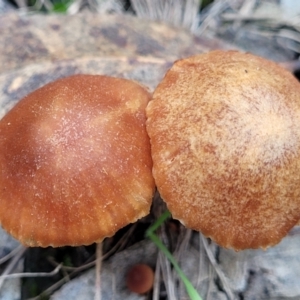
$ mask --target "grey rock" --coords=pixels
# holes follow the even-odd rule
[[[4,0],[0,0],[0,14],[1,14],[13,11],[14,10],[16,9],[11,5],[11,4]]]
[[[21,244],[4,230],[0,227],[0,259],[6,255],[14,249],[20,245]]]
[[[226,249],[220,249],[219,258],[219,264],[223,271],[227,276],[232,289],[244,295],[245,299],[255,299],[250,295],[256,295],[256,299],[265,299],[294,298],[300,299],[300,287],[299,283],[300,273],[300,261],[299,256],[300,242],[299,235],[285,237],[281,243],[274,247],[265,250],[248,250],[237,252]]]

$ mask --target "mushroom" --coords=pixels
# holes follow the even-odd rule
[[[155,186],[151,171],[152,165],[149,140],[145,126],[145,108],[151,96],[146,88],[135,82],[129,80],[98,75],[75,75],[52,82],[26,96],[0,120],[0,220],[3,228],[25,245],[47,247],[86,245],[101,241],[106,237],[114,235],[117,230],[149,213]]]
[[[135,264],[137,265],[132,266],[127,273],[126,278],[126,283],[129,290],[135,293],[139,294],[143,294],[148,292],[152,289],[154,281],[154,273],[151,267],[145,264]]]
[[[300,219],[300,85],[293,75],[275,63],[252,54],[235,51],[214,51],[176,61],[154,92],[153,99],[146,108],[147,121],[146,125],[151,142],[153,165],[153,175],[158,189],[173,216],[189,228],[200,231],[221,246],[238,250],[250,248],[265,248],[277,244]]]

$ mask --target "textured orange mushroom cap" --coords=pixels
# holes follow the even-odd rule
[[[20,101],[0,122],[0,220],[3,228],[24,244],[30,246],[42,246],[87,245],[113,235],[120,228],[148,214],[154,190],[154,182],[151,171],[152,165],[149,140],[145,127],[145,108],[151,96],[144,87],[132,81],[97,75],[77,75],[55,81],[35,91]]]
[[[272,62],[252,55],[231,51],[215,51],[177,61],[167,73],[155,91],[153,97],[146,110],[147,118],[147,130],[151,140],[153,164],[153,173],[158,189],[174,218],[178,219],[188,227],[200,231],[222,246],[238,250],[248,248],[264,248],[277,244],[297,222],[300,217],[300,85],[293,75]]]

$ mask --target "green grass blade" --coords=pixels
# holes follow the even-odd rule
[[[166,211],[165,213],[161,215],[155,223],[148,229],[146,233],[146,237],[150,238],[154,243],[164,254],[169,260],[178,274],[178,275],[183,282],[185,286],[187,293],[189,296],[191,300],[202,300],[202,299],[195,288],[194,288],[192,284],[183,272],[174,257],[169,251],[159,238],[155,233],[155,230],[159,228],[164,221],[169,217],[171,216],[170,212]]]

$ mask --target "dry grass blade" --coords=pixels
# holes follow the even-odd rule
[[[200,18],[199,12],[202,2],[202,0],[195,1],[193,0],[187,0],[182,15],[182,26],[186,28],[188,28],[193,32],[199,26]]]
[[[58,281],[47,289],[42,292],[43,293],[35,297],[26,300],[37,300],[41,299],[42,296],[45,297],[49,295],[71,279],[73,278],[80,272],[95,265],[95,261],[92,262],[85,265],[81,267],[75,268],[76,269],[69,274],[68,274],[60,280]]]
[[[122,13],[123,11],[123,6],[120,0],[87,0],[88,5],[90,9],[90,10],[95,11],[98,13]]]
[[[129,230],[125,233],[123,237],[119,239],[117,243],[107,252],[103,255],[102,256],[102,260],[104,260],[108,257],[117,252],[123,250],[126,246],[126,241],[128,238],[132,233],[133,232],[136,225],[137,224],[133,224]],[[79,267],[74,267],[64,266],[62,265],[61,269],[65,271],[73,271],[80,272],[88,269],[92,267],[96,264],[96,259],[83,265]],[[53,258],[48,258],[49,261],[55,266],[57,266],[61,264],[57,262],[52,259]]]
[[[211,264],[219,278],[222,283],[223,287],[224,290],[229,298],[230,299],[235,299],[234,293],[233,292],[228,283],[228,281],[225,275],[222,271],[218,265],[214,254],[210,248],[207,240],[200,232],[200,238],[203,244],[208,257]]]
[[[95,270],[96,274],[95,279],[95,300],[101,300],[101,274],[102,258],[103,260],[102,253],[102,249],[103,245],[102,242],[100,243],[98,243],[96,247],[96,266]]]
[[[209,280],[208,288],[207,292],[207,296],[206,300],[215,300],[210,297],[211,293],[211,292],[213,289],[213,280],[215,273],[214,267],[210,264],[209,267],[209,278],[212,280]]]
[[[168,298],[169,299],[177,299],[175,291],[175,286],[173,273],[171,268],[171,264],[167,257],[161,252],[159,252],[159,260],[161,268],[162,273],[162,277],[165,285]],[[165,230],[165,224],[162,224],[161,228],[160,226],[161,231],[159,232],[159,236],[165,245],[168,245],[168,239]]]
[[[175,292],[175,285],[174,280],[173,273],[171,269],[171,265],[169,261],[165,255],[161,252],[159,252],[159,259],[161,267],[162,275],[162,276],[165,286],[167,294],[167,299],[171,299],[173,300],[177,299]]]
[[[214,277],[211,271],[212,267],[211,264],[208,263],[208,259],[206,251],[204,246],[200,238],[198,249],[198,272],[197,281],[195,284],[196,289],[198,290],[202,282],[204,282],[207,278],[209,283],[207,295],[211,294],[210,293],[209,291],[210,287],[213,283]],[[199,233],[198,235],[199,239],[201,236]]]
[[[50,272],[32,272],[16,273],[4,275],[1,275],[0,278],[8,279],[19,278],[39,277],[51,277],[57,274],[60,270],[62,265],[60,263],[54,270]]]
[[[187,254],[187,250],[190,244],[191,237],[192,233],[192,231],[193,230],[185,228],[182,224],[180,227],[180,232],[178,238],[178,240],[175,251],[174,250],[173,256],[175,257],[176,261],[181,262],[185,259],[183,256]],[[179,280],[179,295],[182,295],[184,288],[183,284],[181,280]],[[173,274],[173,278],[178,278],[178,274],[174,269]],[[197,291],[198,290],[196,285],[195,287]],[[198,279],[201,276],[197,276]]]
[[[244,1],[239,11],[239,14],[242,16],[248,15],[252,14],[257,1],[258,0],[247,0],[249,1]],[[234,22],[233,27],[235,28],[239,28],[237,27],[241,26],[241,22],[242,21],[238,20]]]
[[[199,21],[198,17],[201,1],[197,0],[186,0],[182,1],[170,0],[163,1],[157,0],[152,1],[146,0],[131,0],[131,4],[134,10],[138,17],[142,18],[146,18],[154,20],[162,20],[171,24],[191,29],[197,27]]]
[[[296,43],[286,43],[283,45],[295,52],[300,53],[300,32],[295,31],[293,30],[285,29],[281,29],[277,34],[276,32],[276,36],[279,37],[287,39],[291,41],[293,41]]]
[[[215,18],[220,16],[220,14],[224,12],[229,6],[230,8],[230,1],[228,0],[215,0],[206,10],[203,14],[200,26],[197,28],[196,33],[199,35],[203,34],[213,23],[213,27],[216,27],[216,22]]]
[[[181,225],[181,230],[179,235],[177,245],[173,255],[179,261],[183,253],[187,248],[189,244],[192,232],[192,230],[186,228],[182,226]]]
[[[248,32],[251,33],[258,35],[256,36],[269,37],[267,38],[273,37],[277,38],[277,40],[278,44],[282,44],[284,48],[292,50],[297,53],[300,53],[300,32],[290,29],[281,29],[276,31],[272,30],[263,30],[259,28],[257,29],[249,29]],[[296,63],[296,66],[293,67],[291,71],[293,71],[293,69],[298,68]]]
[[[199,27],[195,32],[198,36],[206,32],[211,35],[221,37],[226,35],[241,37],[248,32],[252,32],[257,36],[267,36],[273,39],[274,43],[283,49],[288,49],[296,54],[300,52],[300,24],[299,17],[296,10],[291,16],[286,13],[282,1],[239,0],[215,0],[212,4],[205,9],[201,14],[201,22]]]
[[[9,260],[9,259],[13,257],[23,249],[24,249],[24,246],[22,245],[20,245],[17,247],[9,253],[0,259],[0,265],[4,263]]]
[[[18,250],[19,251],[15,253],[12,259],[6,267],[2,274],[1,273],[0,280],[0,289],[1,289],[5,280],[7,275],[11,273],[11,272],[15,267],[17,263],[24,254],[27,249],[26,247],[22,246],[21,246],[17,248]]]
[[[160,258],[158,255],[156,262],[155,272],[154,281],[152,297],[152,300],[159,300],[160,294],[160,283],[161,279],[160,277],[161,271]]]
[[[61,269],[64,271],[70,271],[70,273],[67,273],[63,278],[47,289],[42,293],[43,296],[48,295],[49,295],[60,287],[67,282],[72,278],[73,278],[79,273],[92,267],[96,265],[96,260],[89,262],[79,267],[71,267],[63,266],[62,264]],[[131,235],[134,230],[136,226],[135,222],[130,228],[116,244],[107,252],[103,255],[102,256],[102,260],[106,259],[108,257],[114,253],[118,251],[120,251],[126,247],[126,242]],[[56,266],[61,265],[50,258],[48,258],[51,263]],[[39,295],[36,297],[28,299],[29,300],[36,300],[40,299],[41,295]]]

